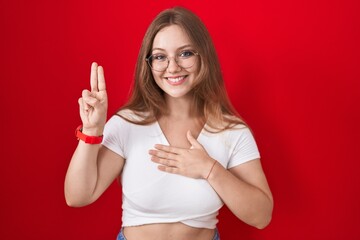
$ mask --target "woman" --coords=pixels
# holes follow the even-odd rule
[[[83,206],[94,202],[117,177],[121,176],[123,196],[122,229],[117,239],[138,240],[173,240],[188,239],[203,240],[220,239],[216,227],[218,210],[225,204],[241,221],[258,228],[264,228],[270,222],[273,205],[272,196],[260,163],[260,156],[254,139],[249,129],[233,108],[227,96],[216,53],[208,32],[199,18],[191,12],[183,8],[176,7],[161,12],[150,25],[143,40],[136,67],[135,80],[130,100],[106,124],[107,98],[103,68],[93,63],[91,69],[91,91],[84,90],[79,101],[82,127],[77,129],[77,135],[80,140],[71,160],[65,181],[65,195],[68,206]]]

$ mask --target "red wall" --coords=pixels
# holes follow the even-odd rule
[[[360,97],[359,4],[358,0],[313,0],[291,1],[282,0],[228,1],[189,0],[185,1],[145,0],[131,1],[39,1],[0,1],[1,90],[0,95],[1,128],[0,209],[0,239],[115,239],[121,223],[121,192],[116,182],[94,205],[79,209],[66,207],[63,194],[63,181],[70,158],[77,143],[73,132],[80,122],[77,101],[82,89],[89,87],[89,69],[92,61],[97,61],[105,67],[111,114],[123,103],[127,97],[141,40],[149,23],[160,10],[176,5],[186,6],[198,14],[204,21],[213,37],[219,55],[230,96],[238,110],[253,128],[262,156],[262,162],[274,195],[275,205],[272,223],[264,230],[257,230],[243,224],[225,209],[221,212],[219,228],[224,239],[360,239],[360,193],[359,154],[360,120],[359,103]]]

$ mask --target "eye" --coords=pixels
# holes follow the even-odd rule
[[[153,61],[165,61],[167,57],[165,56],[167,55],[159,54],[153,54],[155,55],[151,55],[153,56],[151,57]]]
[[[194,52],[187,50],[184,51],[179,54],[180,59],[181,58],[187,58],[191,57],[195,55]]]

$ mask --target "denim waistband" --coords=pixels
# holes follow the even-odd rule
[[[121,229],[120,233],[118,235],[116,240],[126,240],[126,239],[123,233],[123,229]],[[217,228],[216,227],[214,236],[212,240],[220,240],[220,236]]]

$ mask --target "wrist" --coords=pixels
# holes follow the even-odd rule
[[[210,166],[210,167],[208,172],[205,178],[207,180],[208,180],[210,176],[211,176],[216,164],[217,164],[217,161],[215,159],[211,159],[214,161],[210,163],[212,164],[208,166]]]
[[[81,125],[81,132],[86,135],[91,136],[102,136],[103,134],[104,127],[86,127]]]
[[[82,125],[79,125],[75,132],[75,136],[76,136],[78,140],[82,140],[84,142],[88,144],[99,144],[102,142],[103,136],[101,133],[99,136],[99,134],[93,131],[83,131]],[[91,134],[93,135],[90,135]]]

